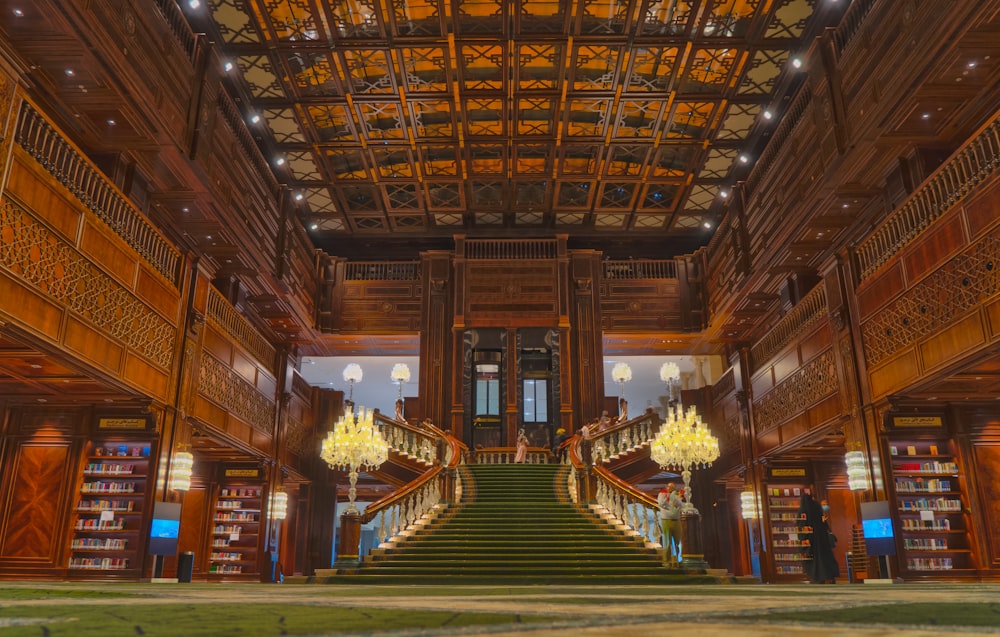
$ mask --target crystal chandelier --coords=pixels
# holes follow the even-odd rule
[[[632,379],[632,372],[630,366],[626,363],[620,362],[615,364],[612,370],[612,379],[620,385],[620,398],[624,398],[624,384]]]
[[[659,374],[660,374],[660,380],[668,385],[668,388],[672,388],[674,384],[678,382],[680,378],[680,371],[678,365],[672,362],[666,362],[661,366]]]
[[[361,382],[363,375],[363,369],[356,363],[349,363],[343,371],[343,377],[345,381],[349,383],[349,396],[348,400],[353,406],[353,384]]]
[[[171,475],[169,483],[170,489],[178,491],[187,491],[190,489],[193,470],[194,459],[193,454],[186,450],[186,446],[182,446],[181,449],[175,452],[172,459]]]
[[[373,413],[361,407],[357,416],[350,414],[341,417],[335,424],[333,430],[328,433],[322,444],[320,456],[332,469],[343,469],[348,471],[350,480],[348,513],[359,511],[355,505],[358,471],[363,468],[369,470],[379,467],[387,459],[388,445],[381,433],[374,424]]]
[[[402,385],[410,381],[410,371],[406,363],[395,363],[390,374],[391,380],[398,385],[398,399],[402,399]]]
[[[269,508],[271,515],[273,521],[281,521],[285,520],[287,516],[288,500],[288,494],[283,488],[279,487],[271,494]]]
[[[701,419],[693,405],[685,411],[679,404],[673,410],[669,410],[666,420],[651,443],[650,457],[663,468],[680,469],[684,485],[684,510],[697,511],[691,503],[692,494],[690,484],[691,470],[697,467],[706,467],[719,457],[720,453],[717,437],[713,436]]]

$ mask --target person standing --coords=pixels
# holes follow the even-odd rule
[[[669,483],[659,493],[657,500],[662,533],[664,550],[663,565],[675,568],[679,567],[680,521],[682,502],[674,483]]]
[[[566,452],[565,444],[568,438],[565,428],[560,427],[556,431],[556,436],[553,445],[553,453],[559,463],[565,462]]]
[[[524,463],[526,460],[528,448],[528,439],[523,428],[520,428],[516,441],[516,452],[514,460],[515,463]]]
[[[809,490],[804,490],[800,501],[799,520],[800,538],[807,540],[812,556],[805,564],[805,572],[813,583],[834,583],[839,574],[839,566],[833,551],[832,535],[827,522],[827,516],[820,503],[815,500]]]

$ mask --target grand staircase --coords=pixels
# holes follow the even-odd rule
[[[464,502],[392,546],[374,550],[356,571],[332,573],[319,572],[308,581],[341,584],[431,584],[462,585],[573,584],[600,585],[687,583],[716,583],[732,580],[716,575],[689,575],[662,567],[660,553],[616,529],[583,507],[569,502],[566,485],[567,468],[557,465],[527,464],[502,464],[494,465],[470,465],[463,470]]]

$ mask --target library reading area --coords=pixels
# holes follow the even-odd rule
[[[975,622],[1000,576],[1000,45],[1000,0],[287,0],[0,0],[0,606],[33,596],[108,599],[138,594],[288,603],[392,596],[399,587],[440,587],[441,596],[524,590],[526,614],[553,630],[569,616],[531,600],[597,587],[638,604],[647,596],[691,595],[689,614],[716,612],[725,583],[752,607],[753,596],[786,590],[789,619],[807,603],[870,605],[873,586],[915,623]],[[621,629],[643,612],[598,610],[585,620]],[[432,629],[438,607],[413,602],[407,630]],[[343,625],[304,624],[285,635],[375,629],[342,617]],[[937,617],[920,615],[933,589],[947,598]],[[519,616],[520,602],[498,607],[496,625]],[[78,634],[66,625],[43,624],[44,634]],[[894,623],[892,612],[862,621]]]

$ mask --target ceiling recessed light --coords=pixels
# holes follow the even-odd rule
[[[926,119],[925,120],[930,118],[930,113],[923,113],[921,116],[922,119]]]
[[[740,162],[745,164],[749,162],[749,157],[746,155],[741,155],[740,154],[739,159]]]
[[[712,226],[711,222],[707,221],[706,221],[703,223],[703,227],[707,229],[711,229],[712,227]]]
[[[224,71],[227,72],[233,71],[232,70],[234,66],[232,62],[227,61],[224,65]]]
[[[188,207],[184,207],[183,209],[182,207],[182,212],[186,213],[189,212],[189,208]]]
[[[66,69],[65,72],[66,75],[71,77],[75,75],[75,71],[72,69]]]
[[[720,197],[724,199],[728,198],[729,194],[727,190],[720,190],[719,193]]]
[[[314,230],[318,229],[318,224],[313,223],[313,224],[310,225],[310,229]]]
[[[767,110],[763,111],[763,116],[766,120],[770,120],[773,118],[773,114],[770,110]]]
[[[304,197],[305,196],[301,193],[297,193],[294,197],[296,201],[301,201]]]
[[[192,9],[197,9],[199,8],[201,3],[200,0],[188,0],[188,6]]]
[[[285,159],[280,157],[275,160],[276,165],[281,166],[285,163]]]
[[[793,57],[791,60],[792,67],[797,69],[801,68],[803,64],[802,59],[798,57]]]
[[[112,126],[116,125],[116,121],[113,119],[108,119],[107,122],[108,125]]]
[[[24,11],[18,8],[13,9],[13,14],[17,17],[23,17],[24,15]]]
[[[260,120],[260,116],[256,114],[255,114],[251,116],[251,123],[257,124]]]
[[[967,63],[967,68],[969,68],[971,69],[976,67],[977,63],[974,61],[969,61],[971,62]]]

